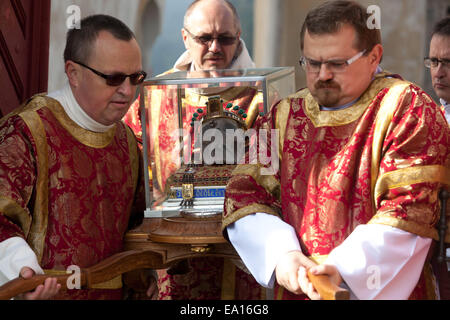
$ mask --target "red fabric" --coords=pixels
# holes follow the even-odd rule
[[[394,218],[409,223],[415,223],[425,230],[433,229],[438,219],[438,204],[436,196],[441,184],[437,182],[420,182],[402,187],[389,189],[386,193],[380,194],[375,200],[376,209],[373,208],[371,192],[371,164],[375,122],[381,101],[388,91],[388,87],[377,93],[360,118],[355,121],[337,126],[324,126],[316,127],[306,113],[304,98],[292,97],[289,101],[290,106],[281,158],[280,169],[275,177],[282,187],[275,189],[282,194],[271,193],[250,175],[241,174],[231,177],[227,187],[224,217],[229,218],[236,211],[256,204],[265,205],[282,214],[283,220],[295,227],[304,254],[308,256],[313,255],[326,255],[346,239],[356,226],[367,223],[375,216]],[[416,166],[449,165],[449,140],[448,127],[435,104],[420,88],[411,85],[395,110],[394,115],[384,140],[378,177],[390,172]],[[272,129],[278,128],[276,124],[278,105],[258,124],[257,128]],[[419,284],[411,296],[423,298],[423,285]],[[305,297],[297,297],[284,290],[283,299],[302,299]],[[266,148],[270,150],[270,138]]]
[[[49,210],[46,236],[41,265],[43,269],[65,270],[71,265],[76,265],[82,268],[91,266],[122,250],[123,238],[128,226],[134,198],[128,141],[125,127],[121,124],[117,125],[116,133],[110,144],[103,148],[93,148],[79,142],[61,125],[50,110],[44,107],[37,111],[45,129],[48,147],[48,172]],[[0,149],[0,194],[13,200],[31,215],[33,211],[33,190],[36,179],[36,146],[29,130],[20,117],[12,116],[0,128],[1,138]],[[81,299],[116,299],[121,297],[121,290],[73,290],[69,292],[63,292],[56,298]],[[17,225],[7,221],[4,216],[0,214],[0,241],[20,233],[24,234]]]

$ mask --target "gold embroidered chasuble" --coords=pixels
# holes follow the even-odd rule
[[[133,219],[141,220],[144,202],[135,196],[139,178],[139,152],[135,138],[131,130],[121,122],[103,134],[86,130],[80,127],[68,117],[61,105],[54,99],[43,96],[36,96],[0,121],[0,241],[15,236],[23,236],[35,253],[42,268],[65,271],[70,265],[76,265],[82,268],[91,266],[122,250],[123,237]],[[121,298],[120,282],[111,290],[104,289],[92,290],[70,290],[61,292],[56,298],[83,299]]]
[[[313,258],[325,255],[345,240],[357,225],[372,223],[388,225],[425,237],[437,239],[436,223],[439,219],[438,190],[450,182],[449,129],[442,114],[430,97],[414,84],[394,78],[386,77],[386,73],[377,74],[371,85],[355,104],[348,108],[335,111],[323,111],[306,88],[278,103],[265,118],[258,122],[256,129],[279,130],[278,141],[272,141],[269,133],[267,141],[258,141],[258,151],[269,156],[276,151],[279,170],[274,175],[265,175],[262,170],[271,166],[246,162],[236,168],[227,186],[223,224],[224,229],[233,222],[249,214],[260,212],[278,215],[295,228],[303,252]],[[423,298],[426,286],[422,277],[413,296]],[[278,297],[299,298],[285,292]]]

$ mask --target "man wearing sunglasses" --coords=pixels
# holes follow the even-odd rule
[[[81,28],[68,30],[64,59],[68,83],[58,92],[33,97],[14,112],[1,119],[0,128],[0,281],[4,282],[20,275],[28,279],[33,273],[64,274],[69,266],[89,267],[122,250],[124,233],[142,220],[144,206],[140,192],[140,177],[139,152],[136,139],[132,132],[121,120],[134,98],[137,86],[145,77],[141,64],[141,51],[131,30],[118,19],[104,15],[94,15],[81,20]],[[79,289],[61,290],[54,278],[48,278],[45,283],[21,297],[27,299],[122,299],[122,283],[120,277],[99,285],[97,289]]]
[[[424,59],[425,66],[430,69],[431,78],[434,90],[439,98],[444,110],[447,121],[450,123],[450,17],[447,17],[436,23],[431,39],[429,52],[429,56]]]
[[[365,8],[353,1],[331,1],[322,4],[308,13],[301,32],[301,64],[305,71],[307,87],[274,106],[261,123],[261,127],[279,129],[280,172],[273,176],[263,176],[262,164],[246,164],[238,166],[227,185],[223,222],[224,232],[234,246],[249,270],[262,285],[275,288],[276,299],[318,299],[322,298],[308,280],[306,269],[315,275],[328,274],[332,282],[349,288],[352,299],[420,299],[435,298],[430,263],[427,257],[433,240],[438,238],[436,224],[439,219],[438,191],[448,182],[450,161],[450,132],[444,117],[430,97],[419,87],[379,68],[383,50],[379,30],[367,27],[369,16]],[[266,148],[271,150],[270,140]]]
[[[175,61],[173,68],[164,73],[170,73],[178,71],[196,71],[226,69],[241,69],[254,68],[255,64],[250,57],[244,42],[240,37],[241,33],[241,27],[238,14],[234,6],[230,2],[223,0],[198,0],[192,2],[186,11],[181,32],[186,51]],[[240,269],[227,259],[209,257],[201,259],[190,259],[188,268],[172,268],[168,273],[161,271],[160,276],[160,297],[174,299],[259,299],[264,292],[252,277]],[[173,133],[179,126],[174,109],[163,89],[152,91],[152,97],[162,97],[153,101],[161,101],[158,105],[152,104],[150,110],[152,119],[158,119],[158,138],[153,141],[152,147],[159,150],[155,159],[157,169],[152,173],[157,179],[163,190],[168,177],[175,172],[179,165],[177,159],[173,159],[173,145],[177,138]],[[209,96],[219,94],[223,100],[247,111],[251,109],[257,111],[252,113],[257,116],[259,107],[262,106],[262,97],[256,88],[250,87],[235,88],[224,88],[191,89],[185,91],[186,95],[183,99],[183,106],[187,121],[183,125],[187,133],[190,129],[190,123],[193,116],[200,108],[206,111],[206,104]],[[138,137],[142,137],[138,100],[131,107],[124,120],[134,131]],[[233,284],[223,282],[232,279]],[[185,261],[178,266],[186,266]],[[225,275],[222,273],[231,271]]]

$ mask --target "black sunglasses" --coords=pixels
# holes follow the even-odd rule
[[[130,81],[132,85],[137,85],[142,83],[145,79],[147,75],[145,71],[141,71],[131,74],[127,75],[122,73],[118,73],[110,75],[107,75],[100,72],[80,62],[72,60],[74,62],[88,69],[97,75],[105,79],[106,79],[106,84],[110,86],[118,86],[122,84],[128,76],[130,79]]]
[[[197,36],[193,34],[185,27],[184,28],[193,39],[200,44],[210,46],[214,40],[217,40],[221,46],[222,45],[227,46],[232,45],[236,42],[237,38],[237,36],[233,37],[234,36],[229,36],[219,35],[218,37],[214,37],[211,35],[207,35]]]

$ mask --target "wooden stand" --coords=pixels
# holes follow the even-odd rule
[[[202,219],[197,218],[191,219],[186,217],[164,218],[146,218],[140,226],[128,232],[125,237],[124,251],[114,255],[91,267],[81,269],[81,287],[86,288],[92,288],[97,284],[112,279],[121,274],[125,285],[136,292],[135,297],[144,297],[148,286],[146,273],[151,269],[165,269],[185,259],[212,256],[236,259],[240,258],[234,249],[223,237],[221,231],[221,215],[210,218]],[[64,289],[70,275],[51,276],[47,275],[37,275],[29,279],[16,278],[0,287],[0,300],[9,299],[21,293],[32,290],[44,282],[47,277],[55,277]],[[316,277],[309,275],[314,286],[324,299],[348,299],[349,292],[333,285],[326,276]]]
[[[158,253],[162,256],[161,265],[155,265],[153,269],[160,269],[164,267],[175,263],[183,259],[208,256],[215,256],[219,257],[239,259],[238,255],[234,249],[223,237],[221,231],[221,216],[208,218],[209,219],[189,219],[184,217],[164,218],[145,218],[143,222],[140,226],[126,234],[125,241],[125,250],[150,250]]]

